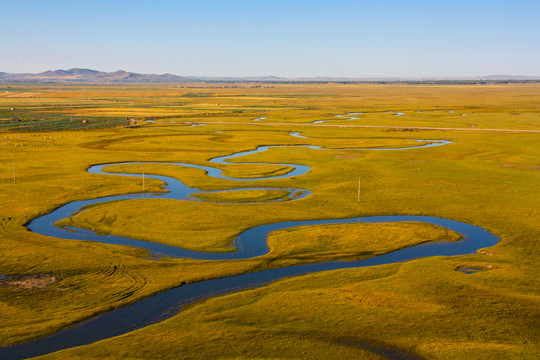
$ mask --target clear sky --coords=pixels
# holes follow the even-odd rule
[[[345,77],[452,77],[500,74],[540,76],[540,0],[325,0],[149,0],[145,1],[131,0],[0,0],[0,72],[37,72],[78,67],[107,71],[124,70],[132,72],[204,76],[258,76],[311,77],[322,76]]]

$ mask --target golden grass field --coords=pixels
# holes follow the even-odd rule
[[[317,145],[329,150],[283,147],[230,160],[237,163],[291,163],[311,166],[309,173],[293,178],[237,182],[205,176],[203,170],[169,165],[145,164],[144,172],[177,178],[189,186],[209,191],[246,187],[299,188],[313,192],[308,197],[288,202],[250,203],[284,198],[279,189],[199,194],[203,202],[162,199],[140,199],[99,204],[59,223],[202,251],[227,252],[236,234],[257,225],[292,220],[324,219],[382,215],[428,215],[457,220],[482,227],[501,238],[499,243],[476,254],[451,257],[432,257],[397,264],[323,272],[282,280],[262,288],[239,292],[195,303],[168,320],[122,336],[40,357],[44,359],[378,359],[383,358],[361,344],[367,343],[401,349],[424,359],[537,359],[540,355],[540,290],[538,274],[540,227],[540,85],[443,85],[249,84],[143,85],[2,85],[0,95],[0,259],[0,345],[6,346],[42,337],[92,316],[136,301],[181,284],[303,263],[364,258],[426,241],[459,240],[457,233],[419,223],[359,224],[301,227],[270,234],[268,255],[244,260],[213,261],[165,258],[152,261],[144,250],[122,246],[51,238],[28,231],[24,224],[68,202],[141,191],[141,178],[98,175],[84,171],[93,164],[134,161],[179,162],[223,168],[225,175],[250,178],[288,173],[291,169],[282,165],[211,164],[212,158],[267,145]],[[434,140],[450,140],[449,145],[394,151],[374,151],[368,149],[418,146]],[[140,165],[117,165],[105,170],[141,174]],[[161,190],[158,180],[146,179],[146,191]],[[484,270],[469,275],[456,270],[460,267],[476,267]],[[334,115],[363,112],[353,120]],[[359,176],[362,182],[360,202],[356,197]],[[295,131],[307,138],[291,137]]]

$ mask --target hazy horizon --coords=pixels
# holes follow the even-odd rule
[[[248,77],[271,76],[291,78],[307,77],[370,78],[462,78],[493,75],[540,76],[540,25],[536,18],[540,10],[540,2],[531,0],[503,1],[467,1],[437,2],[420,0],[412,1],[286,1],[153,1],[77,2],[23,0],[0,3],[0,71],[11,73],[37,73],[56,69],[87,68],[107,72],[123,70],[128,72],[207,77]]]
[[[206,76],[204,75],[196,76],[185,74],[181,75],[169,73],[162,73],[151,72],[147,73],[138,73],[142,75],[170,75],[198,79],[268,79],[299,80],[303,79],[310,80],[324,79],[349,80],[364,80],[368,81],[379,80],[386,80],[391,81],[396,79],[401,81],[444,80],[476,80],[493,78],[492,80],[498,79],[505,80],[523,80],[539,80],[540,76],[515,74],[482,74],[474,76],[465,77],[398,77],[394,76],[382,77],[334,77],[328,76],[306,77],[281,77],[273,75],[261,75],[231,76]],[[81,70],[86,70],[104,72],[98,69],[82,68],[71,68],[67,69],[50,69],[37,73],[6,73],[12,75],[37,75],[49,72]],[[116,72],[136,73],[125,69],[119,69],[112,71],[103,73],[112,74]]]

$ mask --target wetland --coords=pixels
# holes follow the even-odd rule
[[[537,185],[538,129],[537,116],[510,116],[514,113],[537,115],[538,86],[470,86],[294,85],[233,89],[208,86],[203,96],[175,99],[186,91],[169,85],[158,87],[53,87],[51,92],[32,84],[15,87],[21,97],[0,98],[2,165],[1,225],[0,304],[2,357],[15,359],[46,354],[43,359],[127,357],[164,358],[268,357],[367,358],[406,356],[413,358],[534,358],[538,339],[534,321],[539,309],[534,267],[539,230]],[[8,279],[46,278],[52,280],[39,287],[6,286]],[[67,119],[98,118],[99,130]],[[10,109],[15,107],[22,124],[9,122]],[[230,348],[231,341],[243,344],[241,349]],[[120,117],[132,119],[122,126]]]

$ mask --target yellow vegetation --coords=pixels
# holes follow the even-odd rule
[[[144,165],[146,173],[171,176],[204,191],[254,187],[309,189],[312,194],[300,200],[262,204],[221,204],[217,202],[281,198],[281,191],[223,192],[197,195],[216,203],[159,199],[138,199],[94,206],[63,223],[205,251],[227,252],[235,235],[252,226],[283,221],[401,214],[439,216],[480,226],[502,238],[499,244],[478,254],[430,258],[390,265],[325,272],[279,281],[266,287],[215,298],[191,306],[165,322],[116,338],[42,357],[48,359],[147,358],[239,358],[378,358],[356,344],[371,340],[435,359],[537,359],[540,336],[536,320],[540,313],[537,268],[540,246],[538,132],[490,132],[477,129],[540,130],[539,85],[481,86],[433,86],[309,84],[227,88],[221,85],[203,85],[198,89],[175,86],[51,86],[24,84],[9,89],[21,96],[0,96],[0,273],[10,278],[0,281],[0,344],[7,345],[40,337],[101,312],[127,305],[177,285],[281,266],[329,260],[349,260],[432,240],[456,240],[456,235],[439,228],[415,224],[361,224],[290,229],[270,235],[270,254],[253,259],[216,262],[186,259],[149,260],[146,251],[128,247],[52,238],[29,232],[23,225],[67,202],[141,191],[141,178],[89,174],[85,170],[93,164],[133,161],[180,162],[218,167],[230,176],[255,177],[286,173],[291,169],[278,165],[214,165],[209,159],[266,145],[314,144],[331,150],[283,147],[231,160],[240,163],[291,163],[311,166],[311,172],[294,178],[237,182],[206,177],[203,170],[160,164]],[[138,127],[117,127],[99,130],[31,132],[23,126],[103,113],[117,118],[136,117]],[[453,141],[447,146],[394,151],[346,150],[341,148],[405,147],[420,144],[412,139]],[[44,288],[7,286],[8,281],[43,274],[56,278]],[[142,173],[141,165],[110,166],[106,171]],[[467,263],[486,270],[469,275],[454,270]],[[163,191],[159,180],[147,179],[146,191]],[[350,112],[365,112],[353,121],[333,116]],[[413,129],[414,127],[467,128],[473,131]],[[380,128],[341,128],[326,125],[384,126]],[[308,138],[290,137],[289,132],[300,132]],[[357,199],[359,176],[362,182],[360,203]],[[182,122],[206,123],[206,126],[188,126]],[[310,124],[317,120],[332,120],[321,124]]]

